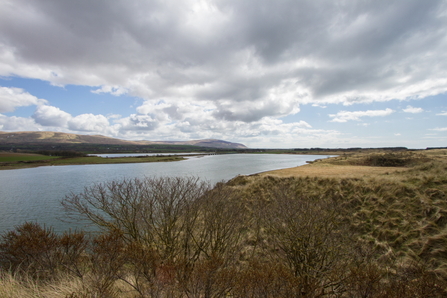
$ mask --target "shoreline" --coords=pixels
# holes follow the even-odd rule
[[[58,158],[47,156],[41,156],[43,159],[29,160],[6,161],[0,162],[0,170],[11,170],[31,168],[47,166],[76,165],[116,164],[135,163],[165,162],[180,161],[193,157],[201,158],[200,157],[216,154],[203,154],[199,153],[195,154],[181,154],[171,153],[173,154],[159,155],[129,156],[119,157],[101,157],[94,155],[82,157]],[[8,155],[13,156],[39,156],[35,154],[19,153],[20,154],[12,153],[0,153],[0,157]],[[287,154],[285,153],[256,153],[259,154]],[[311,154],[314,155],[329,156],[326,154],[320,153],[322,154]],[[308,154],[290,154],[293,155],[310,155]],[[262,172],[251,174],[254,175],[259,174]],[[252,154],[250,153],[239,153],[242,154]],[[334,157],[332,156],[328,157],[329,158]]]
[[[22,161],[0,162],[0,170],[11,170],[31,168],[47,166],[81,165],[114,164],[139,163],[162,162],[181,161],[187,159],[183,156],[179,155],[169,155],[165,156],[153,156],[131,157],[126,157],[106,158],[94,156],[82,157],[67,158],[47,159],[26,161]]]

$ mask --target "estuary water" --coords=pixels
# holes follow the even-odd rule
[[[71,193],[79,193],[93,184],[116,180],[161,176],[193,176],[214,183],[222,181],[227,181],[238,175],[247,175],[277,169],[294,167],[302,165],[309,161],[325,157],[318,155],[261,154],[230,154],[226,155],[214,155],[189,158],[183,161],[173,162],[140,163],[126,164],[90,165],[52,166],[12,170],[0,170],[0,233],[10,230],[26,221],[30,221],[53,227],[56,232],[61,232],[69,229],[83,228],[81,223],[67,222],[63,220],[66,216],[61,206],[60,201]]]

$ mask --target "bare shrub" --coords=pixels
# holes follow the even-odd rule
[[[87,219],[112,234],[118,231],[115,241],[122,244],[126,253],[125,259],[127,274],[121,274],[119,278],[129,284],[142,295],[155,295],[161,291],[165,294],[177,283],[185,291],[190,291],[190,279],[198,274],[210,260],[224,260],[214,270],[219,273],[235,259],[240,244],[242,215],[240,204],[235,198],[234,192],[220,182],[213,190],[209,184],[192,177],[163,177],[159,178],[134,179],[95,185],[80,194],[72,194],[63,201],[66,211],[75,212],[82,218]],[[111,262],[105,254],[103,259],[94,262]],[[106,272],[112,268],[102,268],[100,272]],[[96,283],[108,284],[105,280]]]
[[[271,244],[271,256],[287,265],[299,283],[301,293],[309,296],[316,295],[335,290],[345,277],[346,267],[349,262],[349,233],[340,220],[337,210],[337,206],[331,198],[312,198],[294,191],[292,187],[284,187],[280,185],[272,191],[272,204],[266,209],[265,222]]]
[[[115,230],[104,234],[102,234],[93,239],[89,255],[90,261],[91,271],[86,278],[87,284],[94,297],[116,297],[118,293],[114,285],[117,279],[118,280],[124,265],[125,256],[124,255],[124,244],[122,234],[120,231]]]
[[[249,297],[301,297],[301,291],[299,285],[298,280],[287,267],[280,263],[274,262],[262,262],[254,260],[241,270],[237,276],[236,284],[233,291],[234,297],[238,297],[242,298]]]
[[[70,212],[76,212],[78,216],[89,220],[104,230],[121,230],[126,242],[138,241],[153,247],[162,259],[173,259],[180,254],[181,245],[181,238],[186,234],[182,232],[188,229],[186,225],[192,222],[184,219],[190,205],[210,189],[209,183],[199,182],[197,178],[190,177],[186,178],[176,177],[163,177],[161,178],[152,178],[117,181],[102,184],[98,184],[86,189],[80,194],[72,194],[64,199],[62,203],[66,210]]]
[[[15,271],[25,272],[36,278],[48,278],[54,275],[58,266],[61,262],[61,258],[58,251],[59,239],[52,229],[43,227],[36,223],[27,222],[13,230],[1,235],[0,250],[0,262],[3,268]]]
[[[220,258],[224,257],[228,259],[232,258],[240,249],[241,229],[243,218],[243,207],[237,199],[236,193],[223,184],[217,184],[215,188],[209,191],[201,198],[197,202],[199,205],[200,215],[196,230],[201,233],[198,237],[193,233],[196,243],[200,243],[200,249],[204,254],[207,259],[214,258]]]
[[[222,258],[214,257],[213,258],[201,260],[195,264],[194,269],[191,273],[190,277],[183,286],[183,289],[187,296],[197,298],[205,297],[209,298],[214,297],[228,297],[232,290],[237,276],[234,267],[226,265],[226,260]]]
[[[86,254],[86,250],[90,243],[89,237],[82,231],[76,231],[72,232],[64,232],[59,238],[59,250],[62,256],[61,260],[61,264],[64,270],[71,274],[75,275],[77,277],[82,278],[85,274],[87,270],[85,263],[87,258]]]

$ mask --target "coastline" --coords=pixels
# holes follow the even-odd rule
[[[46,166],[76,165],[106,164],[140,163],[161,162],[165,162],[178,161],[185,160],[185,157],[178,155],[173,156],[167,155],[169,156],[154,156],[132,157],[106,158],[99,157],[95,156],[83,157],[66,158],[48,159],[37,160],[23,161],[14,161],[0,162],[0,170],[9,170],[30,168]]]

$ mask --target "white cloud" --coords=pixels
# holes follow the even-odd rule
[[[46,105],[42,105],[37,107],[37,108],[32,116],[36,123],[44,126],[63,127],[67,127],[68,121],[73,117],[68,113],[63,111],[56,107]]]
[[[118,114],[109,114],[108,116],[107,114],[107,119],[117,119],[122,118],[122,115]]]
[[[413,107],[409,105],[408,104],[407,108],[406,108],[402,110],[406,113],[414,113],[412,114],[420,113],[424,111],[422,108]]]
[[[82,114],[72,118],[68,122],[68,127],[70,130],[79,131],[98,132],[102,132],[102,133],[106,132],[109,126],[109,122],[105,116],[101,115],[86,114]]]
[[[18,117],[14,116],[8,117],[4,115],[0,114],[0,130],[5,131],[35,131],[40,130],[41,126],[36,124],[31,118]]]
[[[430,129],[434,131],[438,131],[442,132],[447,131],[447,127],[442,127],[444,128],[438,128]]]
[[[395,112],[391,109],[388,108],[384,110],[378,110],[356,111],[352,111],[354,112],[346,111],[341,111],[336,114],[330,114],[328,115],[332,118],[331,122],[345,122],[354,120],[356,121],[360,121],[360,118],[365,117],[370,117],[387,116]]]
[[[43,105],[38,106],[32,117],[36,123],[42,127],[50,127],[50,129],[62,130],[80,132],[93,132],[109,134],[113,133],[113,126],[111,126],[107,118],[103,115],[83,114],[73,117],[72,115],[53,106]],[[120,116],[114,115],[115,118]]]
[[[13,112],[16,108],[24,106],[37,105],[46,103],[46,100],[38,98],[19,88],[0,87],[0,113]]]
[[[447,111],[442,111],[444,112],[438,113],[435,115],[442,116],[447,116]]]

